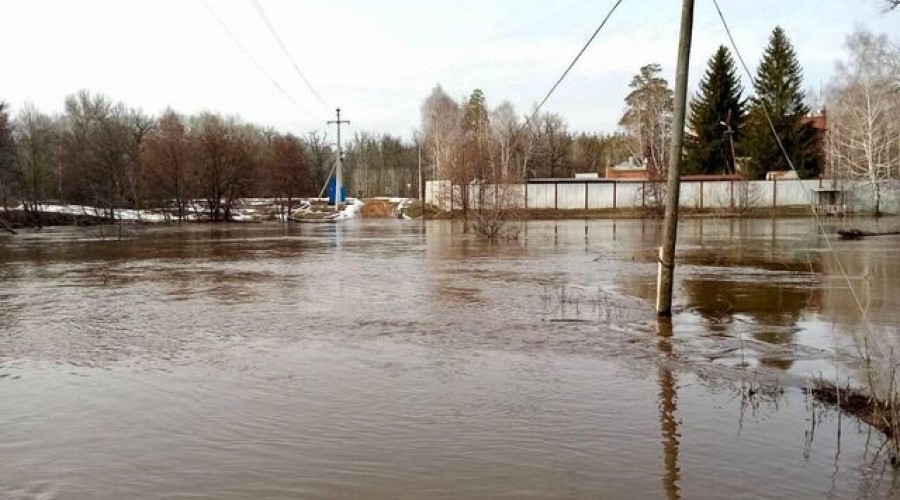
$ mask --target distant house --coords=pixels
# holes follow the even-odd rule
[[[825,134],[828,129],[828,120],[826,111],[823,109],[817,113],[806,117],[803,119],[804,124],[810,124],[817,134],[817,139],[820,138],[824,139]]]
[[[638,164],[632,157],[618,164],[606,167],[606,178],[614,180],[623,180],[644,181],[649,180],[650,174],[646,164]]]
[[[826,111],[822,108],[818,113],[807,116],[804,120],[804,123],[810,124],[814,132],[814,143],[818,153],[824,157],[825,152],[828,127],[828,120]],[[824,171],[824,166],[822,170]]]
[[[622,181],[626,181],[645,182],[650,180],[650,173],[646,166],[638,165],[632,158],[614,166],[608,166],[606,169],[606,178],[611,180]],[[743,180],[740,174],[698,174],[696,175],[681,175],[682,181],[728,181]]]
[[[766,173],[766,180],[772,181],[783,180],[797,179],[799,178],[796,172],[791,170],[784,171],[770,171]]]

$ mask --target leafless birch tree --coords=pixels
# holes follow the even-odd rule
[[[884,194],[892,185],[900,171],[900,94],[893,87],[893,80],[900,57],[900,50],[883,35],[879,36],[863,31],[857,31],[849,36],[845,45],[848,52],[848,59],[838,64],[837,71],[829,90],[830,102],[829,162],[837,172],[850,178],[865,179],[872,187],[875,214],[880,215]]]

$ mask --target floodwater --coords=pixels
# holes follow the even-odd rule
[[[337,225],[131,226],[120,240],[109,228],[51,228],[0,239],[0,498],[58,499],[185,498],[711,498],[887,498],[900,492],[900,479],[887,464],[880,435],[855,420],[808,402],[801,389],[811,375],[860,380],[859,338],[883,350],[898,345],[900,310],[900,247],[895,237],[828,244],[810,220],[688,220],[681,227],[673,323],[657,323],[653,307],[659,223],[651,221],[529,222],[516,242],[481,243],[449,222],[351,220]],[[851,282],[864,314],[848,289]]]

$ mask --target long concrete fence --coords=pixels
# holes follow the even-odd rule
[[[665,183],[595,179],[540,179],[525,183],[505,184],[500,186],[472,183],[465,189],[446,180],[427,181],[425,191],[426,201],[445,211],[464,208],[477,209],[482,203],[487,207],[494,207],[496,198],[502,208],[574,210],[639,209],[660,206],[665,198]],[[874,207],[872,187],[864,181],[821,179],[805,180],[791,179],[787,180],[757,181],[722,180],[712,181],[682,181],[680,196],[680,207],[700,210],[813,206],[825,212],[844,213],[871,211]],[[882,210],[895,211],[898,207],[896,196],[892,195],[882,199]]]

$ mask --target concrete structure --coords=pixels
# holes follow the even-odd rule
[[[871,185],[863,181],[845,181],[828,179],[751,181],[733,180],[691,180],[687,177],[681,183],[680,207],[700,210],[813,206],[822,213],[834,214],[873,211]],[[664,184],[644,181],[601,179],[530,179],[527,183],[507,184],[496,189],[491,185],[469,185],[469,209],[476,209],[483,200],[485,207],[493,207],[495,195],[501,196],[500,205],[506,208],[573,210],[632,209],[654,207],[663,194]],[[444,211],[462,209],[462,186],[451,186],[450,181],[427,181],[425,200]],[[895,195],[883,199],[884,212],[900,213],[900,203]]]

